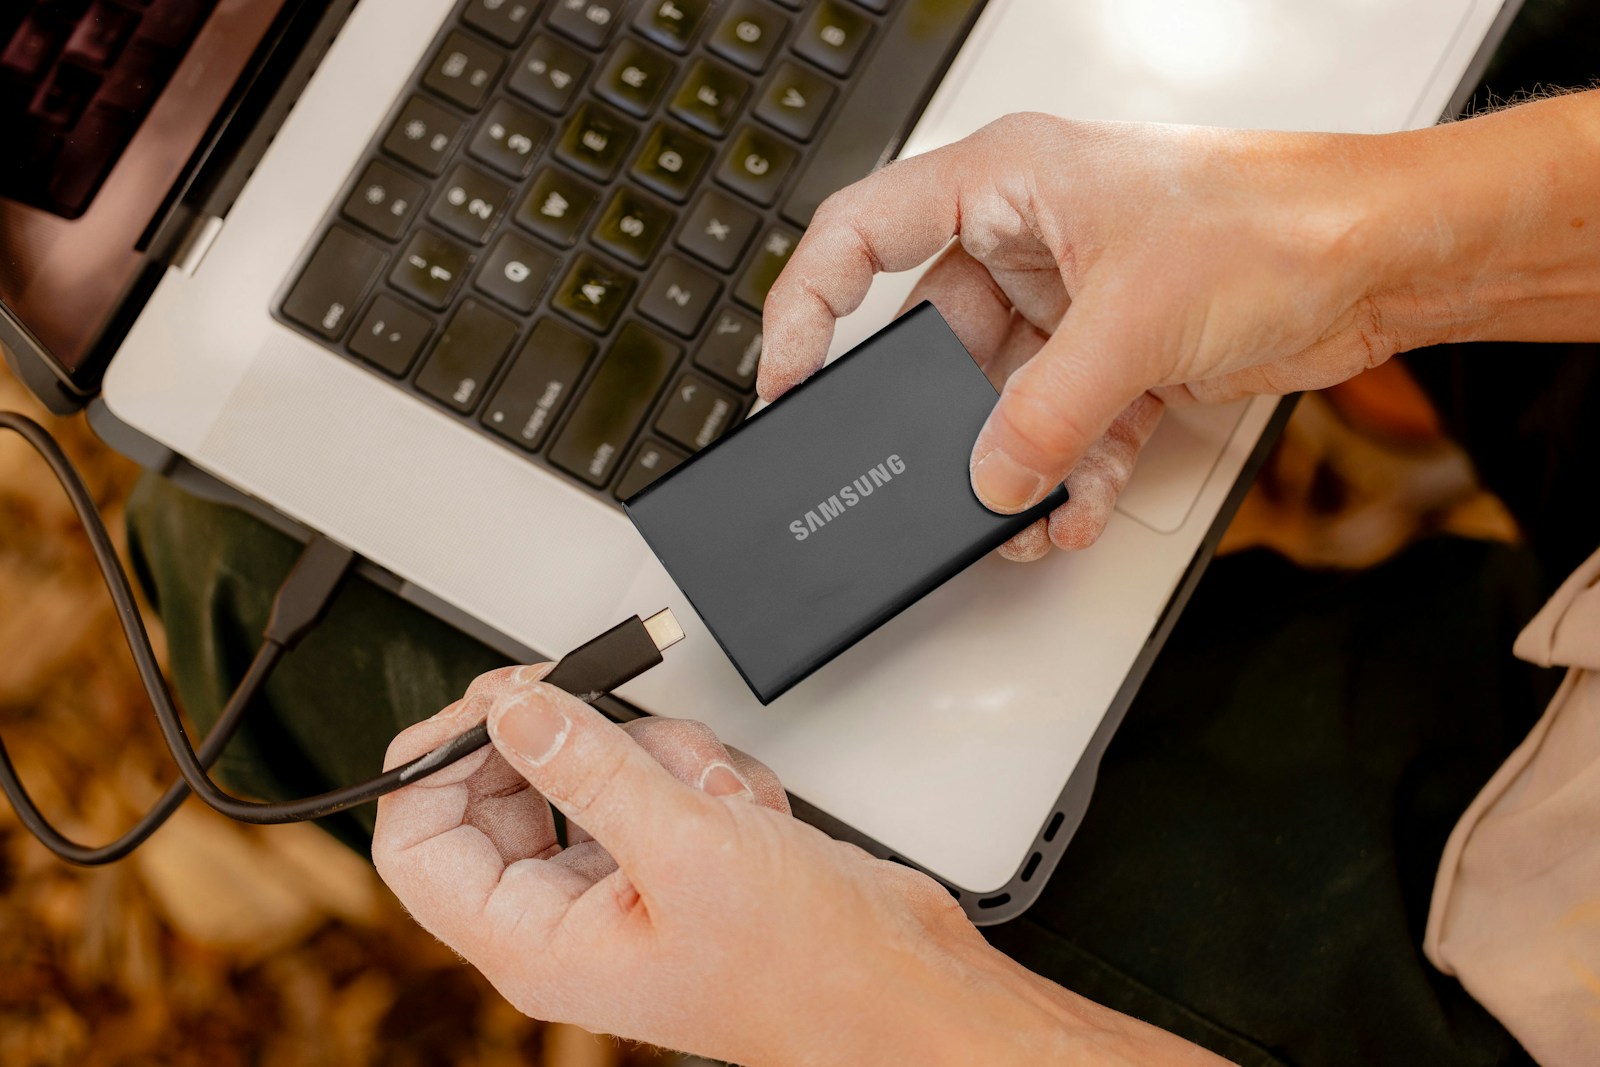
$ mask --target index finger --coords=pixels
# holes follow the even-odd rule
[[[965,141],[919,156],[893,163],[829,197],[819,207],[807,231],[766,298],[763,314],[763,348],[758,374],[758,392],[765,401],[775,399],[823,366],[836,321],[859,307],[876,272],[909,270],[937,254],[956,234],[959,222],[960,163]]]

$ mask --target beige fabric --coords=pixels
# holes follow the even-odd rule
[[[1537,664],[1569,666],[1569,674],[1544,716],[1467,810],[1447,844],[1434,892],[1424,946],[1430,960],[1444,972],[1458,976],[1465,988],[1500,1020],[1544,1067],[1592,1067],[1600,1062],[1600,553],[1595,554],[1569,579],[1517,639],[1515,654]]]

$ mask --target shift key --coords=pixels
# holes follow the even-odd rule
[[[550,461],[594,487],[603,487],[612,477],[627,446],[681,355],[680,348],[637,322],[628,322],[621,330],[551,450]]]
[[[536,325],[490,403],[483,422],[496,433],[530,451],[539,449],[568,401],[577,381],[593,356],[597,346],[590,339],[550,319],[543,319]]]

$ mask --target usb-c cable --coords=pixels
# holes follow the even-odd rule
[[[0,784],[25,827],[58,857],[78,865],[99,865],[123,858],[166,821],[191,790],[215,810],[243,822],[267,824],[312,820],[366,803],[448,766],[489,743],[487,727],[482,723],[418,758],[362,783],[291,802],[259,802],[234,797],[217,786],[206,773],[242,723],[243,715],[284,655],[319,623],[354,561],[354,553],[321,535],[313,535],[276,594],[260,648],[197,752],[186,734],[140,616],[130,584],[90,493],[60,446],[41,425],[20,414],[0,411],[0,429],[17,433],[44,458],[64,490],[87,535],[142,682],[181,776],[127,832],[103,846],[85,846],[66,837],[43,816],[24,786],[0,743]],[[643,620],[635,616],[566,654],[543,680],[590,703],[663,661],[662,652],[685,636],[670,610],[665,609]]]

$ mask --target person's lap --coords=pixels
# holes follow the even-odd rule
[[[1524,553],[1501,546],[1443,539],[1422,543],[1380,568],[1352,576],[1310,575],[1263,551],[1220,560],[1209,571],[1106,756],[1089,815],[1040,901],[1021,919],[989,932],[994,943],[1029,967],[1110,1006],[1176,1031],[1244,1062],[1511,1063],[1518,1047],[1454,982],[1430,970],[1419,948],[1434,867],[1454,819],[1532,721],[1540,705],[1540,679],[1510,658],[1511,638],[1537,606],[1538,572]],[[280,667],[217,772],[238,789],[276,797],[309,793],[371,774],[394,732],[452,702],[476,675],[503,663],[503,657],[359,578],[347,584],[323,625]],[[140,575],[168,626],[175,687],[197,726],[208,728],[248,662],[274,589],[294,558],[295,543],[240,512],[200,500],[150,477],[130,504],[131,543]],[[372,813],[363,810],[333,829],[362,848]]]

